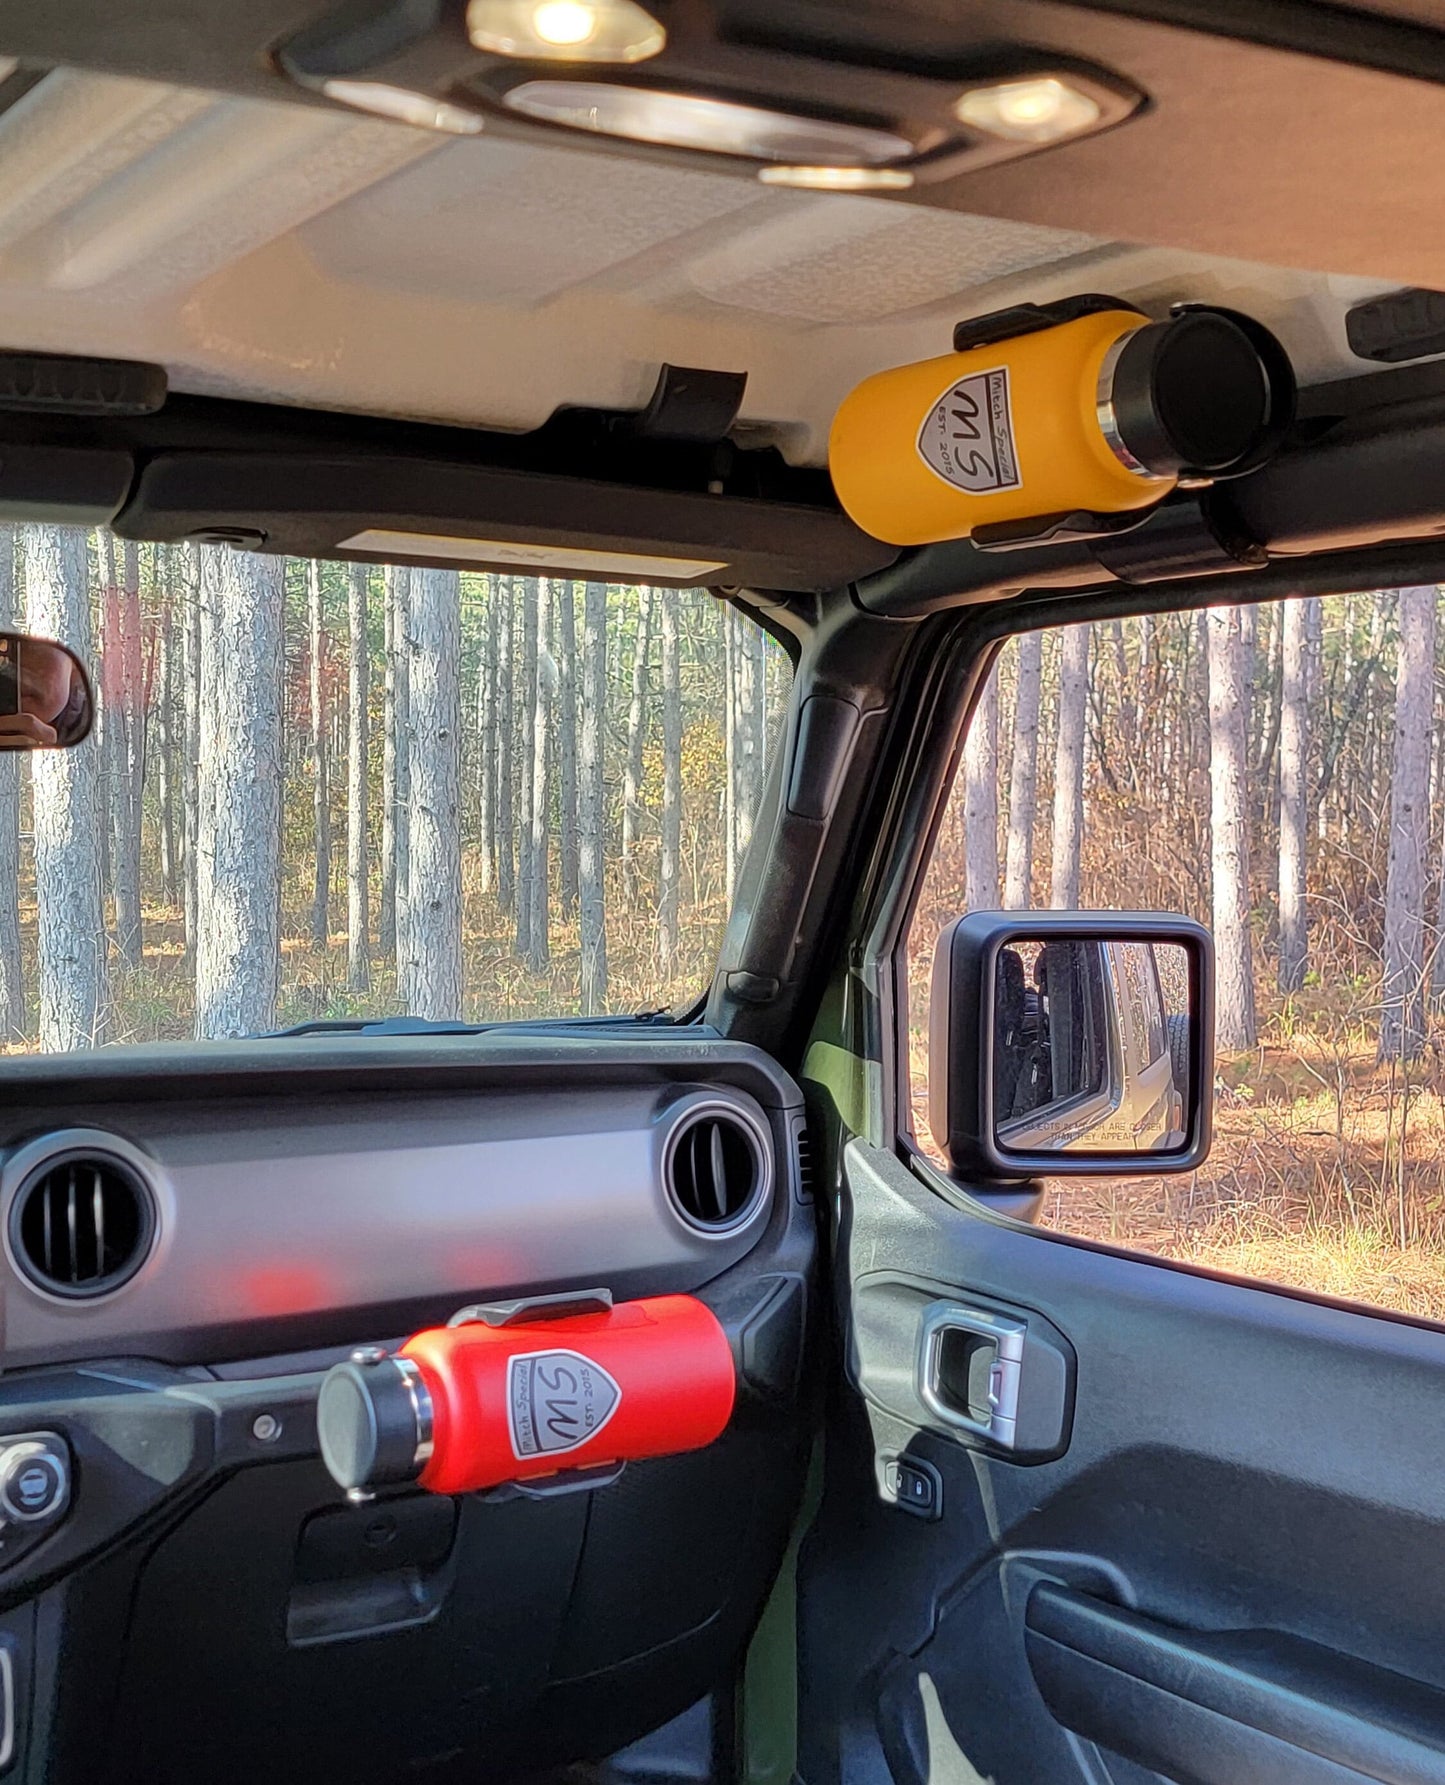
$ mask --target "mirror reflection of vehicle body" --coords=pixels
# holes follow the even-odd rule
[[[95,708],[88,676],[80,660],[68,648],[53,640],[33,638],[14,631],[0,633],[0,749],[66,748],[81,742],[91,730]]]
[[[1031,945],[1010,944],[999,952],[996,977],[994,1114],[999,1148],[1019,1152],[1056,1151],[1167,1152],[1183,1146],[1188,1087],[1188,1014],[1170,1014],[1161,975],[1161,946],[1141,941],[1062,938]]]

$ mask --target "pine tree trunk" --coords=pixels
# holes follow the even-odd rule
[[[280,974],[279,926],[282,793],[281,708],[283,681],[284,566],[280,560],[218,548],[203,549],[202,567],[196,1035],[204,1039],[263,1033],[274,1026]]]
[[[735,903],[739,854],[738,843],[737,781],[738,777],[739,735],[737,647],[739,617],[730,604],[720,603],[719,608],[723,635],[724,763],[723,824],[726,904],[730,911]]]
[[[522,583],[521,659],[516,679],[515,703],[520,705],[518,774],[515,789],[516,821],[518,838],[514,938],[514,951],[519,958],[529,958],[532,947],[531,929],[536,897],[532,856],[533,782],[535,763],[538,612],[542,588],[541,580],[533,578]]]
[[[28,1029],[18,902],[20,862],[20,769],[22,752],[0,752],[0,1043],[22,1042]],[[19,625],[16,580],[16,531],[11,525],[0,526],[0,628],[11,630]]]
[[[999,904],[998,806],[997,802],[999,713],[998,674],[990,673],[971,719],[964,748],[964,809],[966,900],[968,910],[995,910]]]
[[[477,688],[478,764],[478,803],[480,863],[480,890],[484,895],[495,893],[497,882],[497,772],[499,749],[497,718],[497,680],[501,578],[490,576],[483,579],[486,592],[486,608],[479,659]]]
[[[764,780],[766,730],[763,634],[740,614],[735,617],[734,660],[737,683],[735,712],[737,727],[733,758],[737,784],[734,797],[736,862],[739,867],[750,846]]]
[[[1307,640],[1308,663],[1307,698],[1310,711],[1317,711],[1324,691],[1323,604],[1319,597],[1308,599]],[[1315,827],[1317,835],[1322,841],[1326,834],[1326,801],[1321,797],[1315,800]],[[1323,723],[1318,729],[1323,733]]]
[[[369,715],[370,669],[368,622],[369,569],[365,564],[352,564],[349,573],[348,729],[347,846],[348,929],[347,984],[352,991],[367,991],[370,985],[369,912]]]
[[[1085,731],[1091,629],[1085,623],[1062,629],[1058,721],[1055,762],[1051,883],[1051,906],[1056,909],[1077,909],[1080,897]]]
[[[588,581],[584,591],[584,623],[578,772],[579,778],[579,910],[581,957],[581,1008],[586,1015],[605,1012],[608,1000],[604,870],[605,852],[605,755],[607,679],[606,584]]]
[[[409,888],[401,937],[404,950],[401,983],[403,1000],[410,1013],[431,1020],[458,1020],[462,1013],[460,789],[460,580],[457,571],[415,568],[410,574],[408,615],[410,752],[409,765]]]
[[[324,954],[329,946],[330,929],[331,839],[329,728],[326,693],[326,653],[323,604],[322,565],[313,558],[307,564],[310,676],[310,718],[313,785],[314,877],[310,927],[312,945]]]
[[[381,956],[396,959],[396,759],[398,728],[397,689],[397,646],[395,631],[394,567],[387,566],[383,573],[383,750],[381,800],[381,848],[378,926],[378,943]]]
[[[498,906],[505,917],[513,914],[515,905],[514,688],[513,663],[515,579],[508,577],[497,581],[494,592],[500,604],[496,658],[496,726],[496,834]]]
[[[410,726],[408,692],[409,669],[407,615],[411,570],[403,566],[387,566],[384,573],[385,631],[386,660],[383,753],[382,881],[379,942],[382,952],[393,957],[400,971],[403,950],[407,891],[409,790],[408,773]]]
[[[197,887],[198,883],[201,653],[201,548],[193,543],[185,548],[183,646],[183,769],[185,938],[188,957],[194,965],[198,944]]]
[[[664,594],[660,599],[663,782],[658,923],[660,978],[669,981],[674,971],[678,942],[682,807],[682,710],[680,664],[676,598]]]
[[[1122,746],[1124,779],[1131,788],[1138,788],[1138,764],[1136,752],[1139,724],[1138,702],[1139,684],[1130,673],[1123,620],[1115,619],[1110,627],[1118,689],[1120,742]]]
[[[143,957],[140,871],[141,855],[141,788],[144,766],[143,713],[141,703],[141,635],[138,547],[134,541],[123,541],[121,583],[116,600],[117,677],[114,683],[116,730],[114,744],[115,793],[112,867],[115,907],[116,940],[120,956],[129,969],[139,966]]]
[[[121,692],[122,679],[119,618],[120,580],[115,537],[107,530],[98,530],[95,539],[100,585],[98,604],[99,657],[94,678],[98,700],[95,729],[98,762],[97,809],[102,905],[108,925],[116,910],[115,863],[115,837],[121,798],[119,784],[124,762]]]
[[[1285,601],[1281,629],[1281,691],[1279,711],[1279,822],[1278,893],[1279,927],[1278,983],[1280,992],[1290,995],[1304,987],[1308,952],[1306,896],[1307,866],[1309,731],[1309,701],[1308,600]]]
[[[159,747],[157,752],[159,843],[163,895],[168,905],[175,905],[179,896],[180,872],[178,841],[175,820],[175,796],[177,777],[177,701],[174,546],[165,548],[166,589],[161,602],[158,625],[159,695],[156,705]]]
[[[1212,904],[1217,970],[1217,1040],[1225,1051],[1238,1051],[1254,1046],[1256,1038],[1248,847],[1249,797],[1247,741],[1246,639],[1241,627],[1241,610],[1236,607],[1211,608],[1207,615],[1210,748]]]
[[[550,829],[553,740],[552,712],[558,685],[558,672],[551,650],[552,587],[548,579],[538,579],[538,621],[537,664],[533,737],[532,796],[529,856],[532,879],[532,908],[527,959],[533,973],[544,972],[550,958]]]
[[[1435,586],[1415,586],[1399,591],[1399,655],[1396,692],[1390,826],[1385,911],[1382,1007],[1379,1037],[1379,1059],[1414,1059],[1422,1052],[1425,1035],[1425,974],[1423,909],[1430,841],[1429,778],[1437,592]]]
[[[99,852],[101,818],[94,753],[84,748],[35,752],[31,757],[40,994],[40,1046],[47,1051],[69,1051],[98,1045],[105,1037],[110,1010]],[[33,525],[25,529],[24,552],[28,631],[66,643],[86,662],[91,658],[91,628],[86,537],[78,528]]]
[[[650,586],[638,588],[638,610],[627,725],[625,767],[623,789],[622,858],[624,897],[630,907],[639,895],[636,855],[642,817],[642,787],[646,738],[651,624],[654,596]]]
[[[1033,844],[1037,801],[1037,775],[1043,635],[1039,630],[1024,634],[1020,641],[1017,669],[1006,857],[1004,901],[1005,909],[1028,909],[1032,901]]]
[[[411,697],[411,676],[414,648],[411,620],[411,590],[415,572],[409,567],[393,567],[393,632],[396,660],[396,702],[394,847],[396,954],[399,975],[402,961],[409,948],[407,933],[413,889],[410,830],[412,807],[411,784],[413,746],[416,734]]]
[[[576,584],[570,581],[554,583],[556,653],[560,678],[557,750],[559,785],[559,841],[560,909],[564,920],[576,915],[579,896],[576,614]]]

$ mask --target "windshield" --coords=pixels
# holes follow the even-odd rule
[[[0,527],[0,622],[64,641],[90,666],[100,702],[94,734],[76,749],[0,756],[0,1028],[9,1051],[77,1049],[112,1042],[251,1035],[305,1022],[396,1016],[472,1022],[660,1009],[692,1000],[709,982],[792,671],[785,654],[754,625],[708,593],[477,572],[311,563],[198,546],[137,546],[75,528]]]

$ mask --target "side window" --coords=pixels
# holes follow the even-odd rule
[[[908,953],[914,1138],[934,1153],[927,1122],[929,977],[940,930],[966,908],[1144,909],[1188,914],[1212,927],[1218,956],[1215,1146],[1206,1167],[1188,1178],[1056,1179],[1045,1186],[1042,1224],[1120,1247],[1433,1319],[1445,1319],[1445,699],[1445,622],[1434,586],[1108,621],[1026,635],[1007,644],[979,704],[914,920]],[[1102,949],[1017,949],[1001,1021],[1015,1026],[1017,1073],[1000,1091],[1000,1120],[1025,1127],[1046,1101],[1098,1093],[1114,1045],[1140,1066],[1174,1058],[1188,1045],[1180,951],[1113,943]],[[1049,1023],[1063,1000],[1094,1014],[1086,1023]],[[1051,1035],[1079,1037],[1063,1058]]]

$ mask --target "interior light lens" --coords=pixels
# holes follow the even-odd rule
[[[634,0],[469,0],[466,17],[470,41],[482,51],[514,58],[633,64],[657,55],[667,43],[663,26]]]
[[[606,579],[646,581],[659,578],[674,581],[696,581],[726,568],[726,560],[702,560],[643,553],[426,534],[386,529],[368,529],[340,541],[337,550],[360,552],[380,558],[417,557],[515,567],[544,575],[560,570],[593,574]]]
[[[909,140],[886,130],[834,120],[808,118],[728,101],[600,82],[538,81],[521,83],[504,96],[508,108],[535,119],[643,143],[698,150],[796,166],[855,169],[881,166],[910,156],[915,148]]]
[[[546,0],[534,10],[532,22],[536,36],[549,46],[568,47],[586,44],[595,36],[599,22],[596,9],[580,0]]]
[[[427,94],[383,83],[334,79],[321,82],[321,91],[331,99],[355,108],[412,125],[456,135],[476,135],[484,129],[484,119],[477,113]]]
[[[846,192],[862,192],[909,189],[914,183],[914,174],[906,168],[778,165],[767,165],[758,170],[758,179],[765,184],[823,191]]]
[[[1092,95],[1056,76],[1002,82],[969,90],[955,103],[954,112],[962,123],[1006,140],[1042,144],[1077,135],[1096,126],[1102,117],[1102,107]]]

